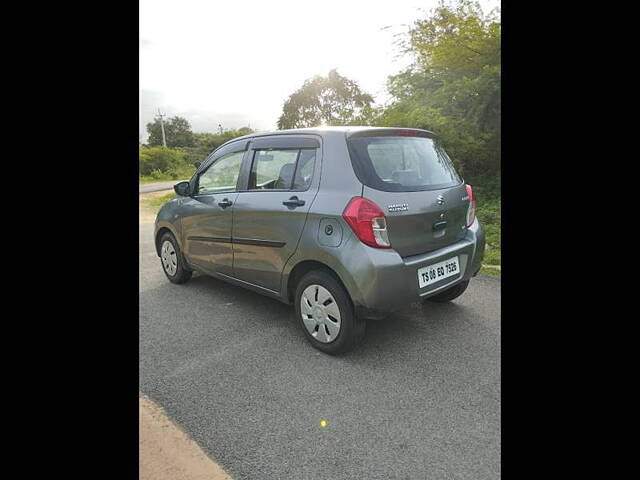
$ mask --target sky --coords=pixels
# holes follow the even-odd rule
[[[396,40],[416,19],[423,18],[437,5],[437,0],[324,0],[320,1],[290,0],[140,0],[140,142],[147,139],[146,124],[153,120],[159,109],[169,117],[177,115],[188,119],[194,132],[216,132],[220,123],[225,130],[248,126],[257,130],[274,130],[285,100],[307,80],[315,75],[325,75],[332,69],[358,83],[361,89],[373,95],[378,104],[388,101],[385,89],[387,77],[400,71],[409,64],[410,59],[400,55]],[[499,0],[481,0],[481,5],[486,12],[500,5]]]

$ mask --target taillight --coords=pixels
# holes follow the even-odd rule
[[[465,187],[466,187],[467,194],[469,198],[469,204],[466,219],[466,226],[468,227],[472,225],[476,217],[476,202],[474,197],[472,187],[466,183]]]
[[[374,202],[362,197],[355,197],[350,200],[343,213],[343,217],[350,226],[358,238],[367,245],[377,248],[390,248],[386,223],[383,211]]]

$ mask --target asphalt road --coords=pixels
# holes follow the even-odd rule
[[[478,275],[462,297],[449,304],[410,305],[384,322],[369,322],[364,343],[356,350],[340,358],[325,355],[310,347],[287,305],[214,279],[195,275],[189,283],[179,286],[168,283],[153,249],[151,224],[140,225],[140,390],[163,407],[169,416],[236,480],[303,479],[412,479],[500,479],[500,279]]]
[[[141,184],[139,186],[139,193],[147,193],[166,190],[172,190],[174,185],[180,182],[182,180],[174,180],[170,181],[153,183]]]

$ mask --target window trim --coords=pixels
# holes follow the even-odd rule
[[[251,148],[263,150],[270,149],[316,149],[320,148],[320,140],[314,136],[300,136],[299,134],[291,135],[280,134],[266,137],[256,137],[251,143]]]

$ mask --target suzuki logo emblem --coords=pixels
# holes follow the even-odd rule
[[[443,195],[438,195],[437,200],[437,204],[439,205],[443,205],[445,202]]]

